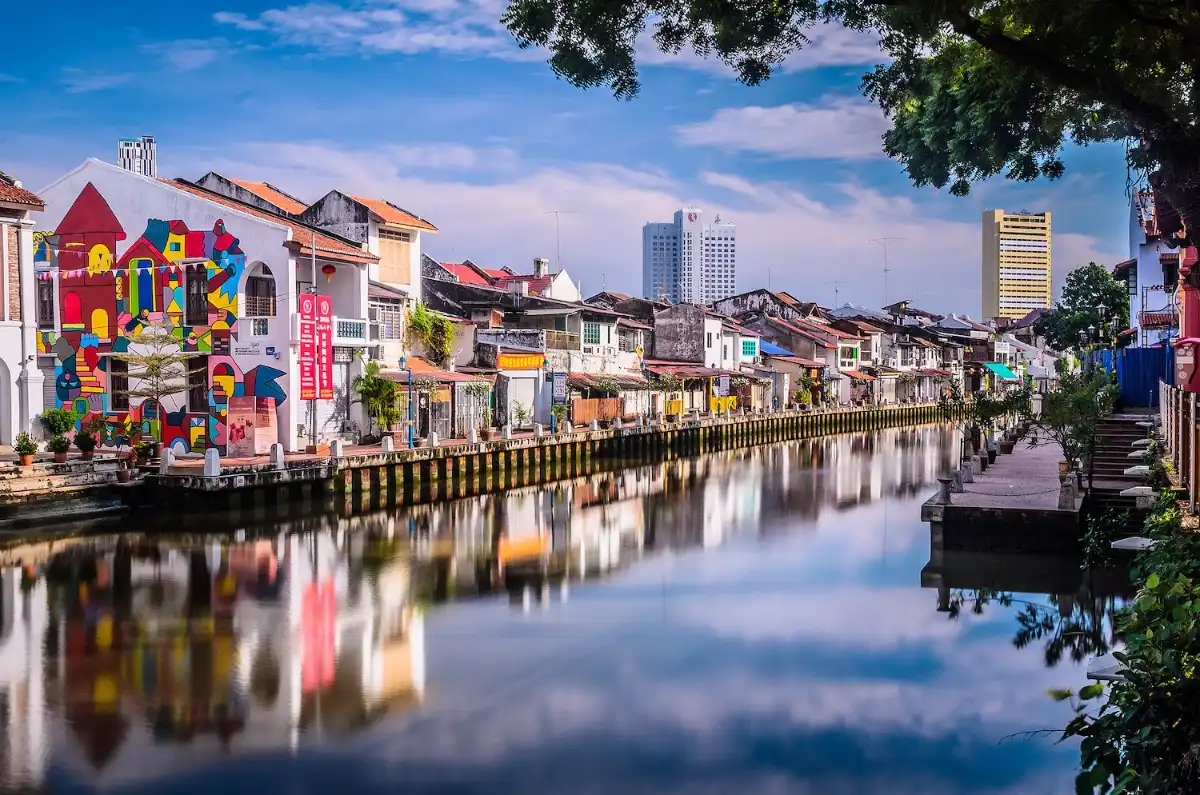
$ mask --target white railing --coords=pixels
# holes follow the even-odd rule
[[[333,330],[333,345],[343,347],[364,347],[370,344],[370,340],[368,331],[369,323],[365,318],[346,318],[334,316],[332,320]]]

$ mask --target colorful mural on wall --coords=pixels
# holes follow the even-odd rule
[[[60,330],[38,332],[38,353],[55,358],[54,390],[58,405],[73,408],[82,422],[95,415],[106,418],[109,430],[104,444],[119,444],[135,429],[179,450],[200,451],[214,446],[223,452],[227,443],[228,400],[234,396],[272,397],[280,405],[287,397],[278,380],[284,372],[262,364],[243,372],[231,354],[238,332],[238,289],[247,261],[237,239],[219,219],[210,230],[190,230],[183,221],[148,219],[143,233],[120,253],[118,244],[128,236],[105,199],[92,183],[87,183],[54,231],[35,236],[35,268],[39,279],[53,281]],[[183,351],[205,357],[207,364],[207,410],[189,412],[186,393],[166,399],[167,407],[131,398],[128,410],[114,410],[110,375],[111,353],[129,351],[143,328],[153,324],[170,325]],[[188,312],[188,286],[192,289],[193,312]]]

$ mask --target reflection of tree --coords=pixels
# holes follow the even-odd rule
[[[949,620],[956,620],[967,605],[973,615],[982,615],[986,607],[993,602],[1007,609],[1017,603],[1021,606],[1016,615],[1018,627],[1012,643],[1019,650],[1039,641],[1045,641],[1044,652],[1046,667],[1056,667],[1067,653],[1073,662],[1080,663],[1094,655],[1103,655],[1110,651],[1114,641],[1112,626],[1116,606],[1114,597],[1093,596],[1086,584],[1077,595],[1049,595],[1049,604],[1014,599],[1011,593],[986,589],[953,589],[943,598],[938,610],[947,613]]]
[[[1026,604],[1017,617],[1020,628],[1012,641],[1017,648],[1023,648],[1031,643],[1045,639],[1045,661],[1047,667],[1054,667],[1062,660],[1064,653],[1068,651],[1072,662],[1079,663],[1094,655],[1103,655],[1110,651],[1112,640],[1109,635],[1116,601],[1108,597],[1080,599],[1070,596],[1062,597],[1051,595],[1051,605]]]

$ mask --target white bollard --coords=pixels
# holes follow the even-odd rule
[[[270,464],[273,470],[283,470],[286,468],[284,448],[281,443],[275,442],[270,449]]]
[[[545,432],[543,424],[538,423],[534,423],[534,434],[535,438],[542,438]]]
[[[176,462],[172,448],[168,447],[163,450],[163,452],[159,462],[159,475],[168,475],[170,467]]]
[[[640,428],[645,426],[645,417],[642,415],[638,415],[637,419],[636,426]]]
[[[479,431],[475,428],[469,428],[467,440],[469,445],[475,445],[479,444],[480,440]]]
[[[964,459],[961,463],[960,468],[962,475],[962,479],[963,483],[974,483],[974,468],[969,460]]]
[[[611,427],[614,429],[619,429],[622,427],[622,423],[621,418],[618,417],[613,420]]]
[[[333,458],[339,458],[344,457],[345,453],[343,440],[339,439],[334,439],[330,446],[330,456]]]
[[[504,425],[502,431],[502,439],[509,440],[512,438],[512,430],[511,425]]]
[[[216,448],[208,448],[205,453],[203,477],[216,477],[221,475],[221,466],[219,453]]]
[[[589,425],[589,430],[595,431],[599,429],[598,419],[592,419]]]
[[[383,436],[381,443],[381,452],[388,453],[394,452],[394,439],[389,433]]]
[[[440,445],[440,441],[437,433],[430,431],[428,438],[428,446],[431,448],[436,448]]]
[[[950,489],[951,493],[964,493],[964,488],[961,469],[956,469],[951,471],[951,480]]]
[[[1069,480],[1062,484],[1059,495],[1058,508],[1065,510],[1073,510],[1075,506],[1075,496],[1074,489]]]

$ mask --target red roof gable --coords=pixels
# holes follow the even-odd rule
[[[299,215],[307,209],[307,205],[295,198],[268,183],[262,182],[254,182],[230,178],[230,181],[262,199],[286,212]]]
[[[466,263],[450,263],[444,262],[440,264],[448,271],[456,277],[460,283],[482,286],[490,286],[490,283],[485,279],[470,265]]]
[[[173,265],[162,254],[159,250],[144,237],[140,237],[122,256],[117,263],[117,268],[126,268],[133,259],[152,259],[157,266],[168,266]]]

